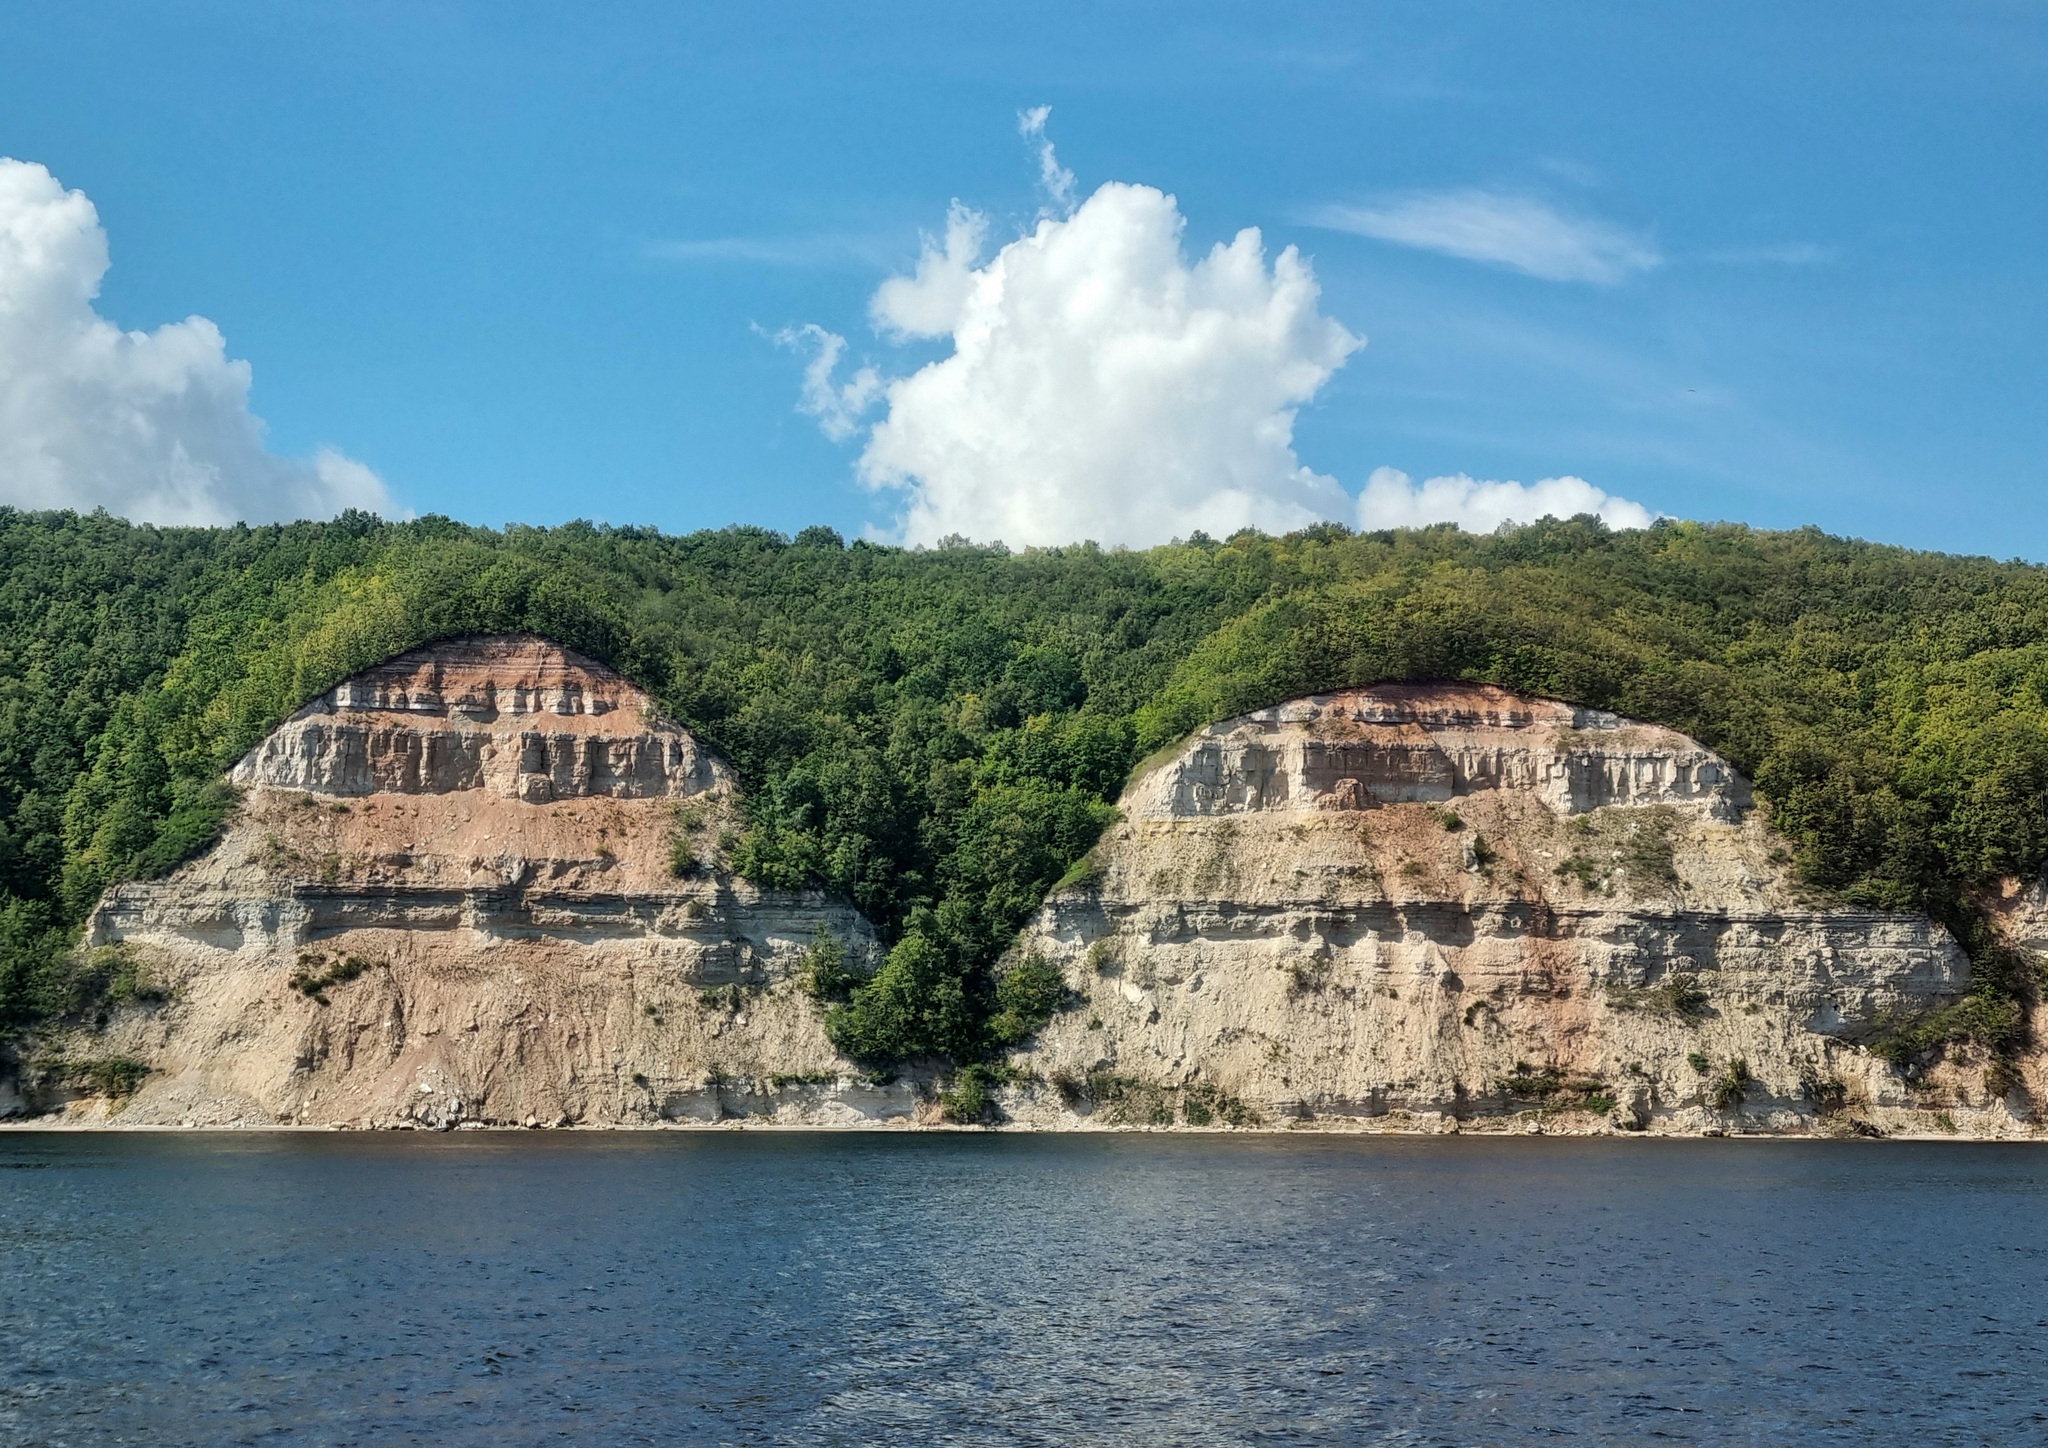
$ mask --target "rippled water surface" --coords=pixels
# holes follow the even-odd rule
[[[12,1444],[1345,1443],[2048,1443],[2048,1151],[1963,1145],[1497,1140],[477,1133],[448,1135],[0,1136],[0,1441]]]

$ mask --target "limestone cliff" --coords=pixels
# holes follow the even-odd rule
[[[1590,710],[1474,686],[1391,686],[1300,700],[1209,727],[1136,778],[1085,879],[1047,902],[1016,951],[1059,963],[1076,998],[1017,1063],[1048,1087],[1014,1089],[1006,1100],[1018,1119],[1219,1120],[1475,1129],[2029,1131],[2026,1088],[1994,1100],[1964,1060],[1913,1086],[1855,1043],[1953,1001],[1968,988],[1969,963],[1946,932],[1923,916],[1846,908],[1802,895],[1742,779],[1726,762],[1677,733]]]
[[[1803,893],[1745,783],[1723,759],[1673,731],[1485,686],[1387,686],[1296,701],[1212,726],[1139,770],[1078,881],[1050,897],[1010,954],[1054,962],[1070,987],[1067,1005],[1015,1056],[996,1105],[1014,1126],[1262,1125],[1295,1129],[2031,1133],[2048,1078],[2032,1059],[2014,1081],[1961,1051],[1910,1082],[1863,1047],[1967,992],[1970,964],[1944,929],[1919,914],[1859,910]],[[878,948],[867,921],[822,895],[760,891],[730,873],[720,843],[738,823],[737,787],[727,767],[617,674],[536,638],[487,638],[441,643],[352,678],[284,722],[231,772],[244,798],[221,843],[165,880],[110,889],[90,921],[88,946],[114,949],[148,988],[94,1029],[46,1044],[45,1097],[73,1096],[59,1120],[129,1124],[546,1125],[734,1121],[847,1124],[936,1120],[938,1081],[928,1072],[878,1082],[835,1056],[794,974],[820,927],[871,964]],[[2016,945],[2048,947],[2048,886],[1985,902]]]
[[[122,1123],[549,1124],[706,1119],[753,1111],[811,1120],[900,1115],[915,1105],[908,1088],[870,1087],[835,1056],[791,974],[819,927],[871,957],[874,933],[856,912],[819,895],[757,891],[724,868],[718,840],[738,822],[731,771],[616,673],[536,638],[473,638],[432,646],[352,678],[297,712],[232,770],[244,799],[220,844],[166,879],[110,889],[89,922],[89,947],[121,946],[160,1003],[121,1007],[95,1037],[60,1044],[70,1062],[134,1062],[149,1069],[131,1098],[112,1100]],[[72,1105],[73,1119],[110,1108],[88,1094]]]

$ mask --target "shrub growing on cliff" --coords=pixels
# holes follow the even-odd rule
[[[1612,894],[1608,873],[1582,853],[1574,852],[1555,868],[1554,872],[1558,877],[1575,880],[1581,888],[1591,893]]]
[[[1842,1111],[1848,1102],[1848,1087],[1838,1077],[1822,1074],[1817,1065],[1809,1064],[1801,1068],[1800,1081],[1802,1094],[1814,1107],[1817,1114],[1827,1116]]]
[[[1513,1071],[1496,1083],[1496,1090],[1505,1096],[1550,1111],[1580,1111],[1603,1114],[1612,1110],[1615,1103],[1602,1078],[1569,1073],[1553,1065],[1538,1069],[1525,1062],[1517,1062]]]
[[[329,1004],[326,993],[331,987],[355,980],[372,967],[370,962],[354,954],[325,965],[323,957],[310,953],[299,956],[298,967],[287,979],[287,986],[323,1006]]]
[[[677,807],[672,813],[667,841],[669,870],[678,879],[693,879],[703,873],[703,867],[698,857],[696,836],[706,827],[702,805],[686,804]]]
[[[1614,1009],[1627,1011],[1644,1010],[1670,1015],[1689,1025],[1696,1025],[1713,1013],[1710,997],[1694,974],[1678,973],[1651,987],[1638,989],[1616,986],[1608,987],[1607,1000]]]
[[[1746,1061],[1741,1058],[1731,1058],[1720,1077],[1712,1084],[1709,1097],[1716,1110],[1726,1112],[1736,1110],[1742,1106],[1755,1082]]]
[[[1209,1082],[1187,1082],[1181,1089],[1181,1104],[1182,1118],[1188,1125],[1207,1126],[1219,1123],[1226,1126],[1247,1127],[1261,1124],[1259,1114],[1236,1096]]]
[[[862,1064],[883,1065],[918,1057],[945,1056],[971,1061],[983,1054],[982,1014],[973,1007],[964,975],[930,936],[914,930],[893,948],[873,978],[827,1014],[824,1026],[829,1040],[844,1055]]]
[[[1060,970],[1037,954],[1032,954],[1015,963],[998,979],[996,987],[997,1014],[991,1019],[989,1029],[992,1042],[999,1047],[1015,1045],[1045,1025],[1059,1008],[1066,994],[1066,986]]]
[[[796,977],[800,989],[815,1000],[829,1003],[845,1001],[862,978],[849,968],[843,945],[821,923],[797,970]]]
[[[988,1092],[990,1080],[984,1067],[971,1063],[958,1072],[951,1087],[939,1094],[942,1116],[954,1124],[969,1125],[980,1124],[987,1118],[992,1104]]]
[[[1931,1053],[1952,1040],[1971,1041],[1984,1047],[1999,1059],[2011,1056],[2025,1040],[2026,1021],[2020,1001],[1979,993],[1944,1008],[1916,1017],[1887,1020],[1865,1044],[1869,1052],[1904,1074],[1913,1075]]]
[[[67,1087],[85,1094],[120,1099],[133,1095],[153,1069],[143,1062],[127,1057],[76,1059],[57,1056],[40,1059],[31,1064],[24,1082],[32,1099],[45,1097],[53,1088]]]

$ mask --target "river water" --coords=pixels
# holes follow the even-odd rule
[[[1956,1144],[1125,1136],[462,1133],[458,1135],[0,1135],[0,1442],[11,1444],[947,1444],[2038,1443],[2048,1434],[2048,1150]]]

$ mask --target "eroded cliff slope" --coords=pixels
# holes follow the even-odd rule
[[[1922,915],[1853,909],[1802,892],[1745,783],[1724,760],[1673,731],[1481,686],[1405,685],[1308,698],[1215,725],[1139,769],[1079,881],[1051,896],[1010,954],[1056,964],[1070,988],[1066,1004],[997,1078],[996,1116],[1020,1127],[1243,1125],[1355,1129],[2037,1133],[2032,1105],[2048,1087],[2038,1055],[1994,1072],[1962,1046],[1910,1078],[1867,1048],[1965,995],[1970,963],[1945,931]],[[352,678],[278,727],[232,771],[243,802],[218,846],[166,879],[111,889],[90,921],[88,948],[115,952],[144,988],[94,1026],[48,1042],[39,1085],[73,1123],[378,1125],[936,1122],[945,1082],[930,1070],[876,1080],[835,1055],[796,976],[819,929],[844,943],[857,970],[879,956],[868,922],[819,894],[761,892],[727,870],[720,842],[740,821],[731,771],[616,674],[536,638],[477,638],[436,645]],[[2038,885],[1985,902],[2014,945],[2048,943],[2048,894]]]
[[[1744,782],[1726,762],[1676,732],[1480,686],[1391,686],[1299,700],[1207,728],[1134,780],[1085,880],[1049,899],[1016,951],[1058,962],[1080,1003],[1056,1017],[1019,1064],[1049,1084],[1010,1093],[1019,1119],[1176,1120],[1581,1130],[2030,1130],[2027,1084],[1995,1097],[1964,1054],[1915,1085],[1856,1044],[1956,1000],[1968,988],[1969,963],[1947,932],[1921,915],[1846,908],[1802,895]]]
[[[149,998],[118,1008],[98,1033],[58,1043],[67,1068],[43,1072],[53,1085],[126,1072],[133,1095],[78,1093],[73,1118],[116,1112],[123,1123],[554,1124],[706,1119],[747,1112],[820,1120],[898,1116],[914,1104],[907,1088],[866,1087],[834,1054],[792,975],[819,928],[843,941],[856,961],[872,956],[874,934],[856,912],[819,895],[757,891],[724,869],[718,840],[739,821],[731,771],[619,675],[537,638],[469,638],[422,649],[355,677],[298,711],[233,769],[243,802],[219,845],[166,879],[111,889],[89,921],[89,948],[119,947]]]

